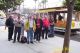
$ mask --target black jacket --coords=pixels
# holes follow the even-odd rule
[[[40,22],[40,29],[42,29],[43,24],[41,19],[39,19]],[[37,24],[37,22],[38,19],[35,19],[35,23]],[[36,28],[38,28],[38,27],[36,24]]]
[[[14,20],[10,17],[7,19],[6,20],[5,25],[9,27],[14,27],[14,22],[13,24]]]

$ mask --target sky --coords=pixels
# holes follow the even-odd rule
[[[23,0],[25,1],[21,4],[21,8],[26,8],[34,9],[35,7],[35,2],[32,0]],[[63,0],[48,0],[47,5],[46,4],[47,8],[50,7],[57,7],[62,5]],[[36,7],[37,6],[36,8],[38,8],[39,1],[40,3],[41,1],[42,0],[38,0],[37,3]],[[24,6],[25,7],[23,7],[23,6]]]

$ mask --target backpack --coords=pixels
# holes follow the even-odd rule
[[[21,39],[21,43],[26,43],[27,42],[27,38],[24,36],[22,36]]]
[[[55,36],[53,35],[55,34],[48,34],[48,38],[49,36],[50,38]]]

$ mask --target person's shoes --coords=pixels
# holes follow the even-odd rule
[[[14,40],[12,38],[9,40]]]
[[[15,43],[15,41],[12,42]]]
[[[30,43],[34,44],[32,40]]]
[[[40,43],[40,41],[37,42]]]
[[[42,39],[44,39],[43,37]]]
[[[9,38],[8,41],[11,41]]]
[[[27,41],[27,44],[29,44],[29,41]]]
[[[20,42],[19,39],[18,42]]]
[[[45,39],[48,39],[46,36]]]

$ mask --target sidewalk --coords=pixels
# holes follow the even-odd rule
[[[36,42],[33,43],[35,44],[30,44],[28,45],[27,43],[23,44],[17,42],[13,44],[11,40],[10,43],[7,39],[7,30],[3,30],[6,29],[4,27],[0,27],[0,53],[61,53],[63,45],[63,41],[64,39],[60,37],[57,37],[57,34],[55,37],[47,39],[47,40],[44,39],[43,41],[42,39],[40,43]],[[80,42],[75,41],[71,40],[70,43],[70,53],[79,53],[80,51]],[[25,34],[26,36],[26,33]]]

